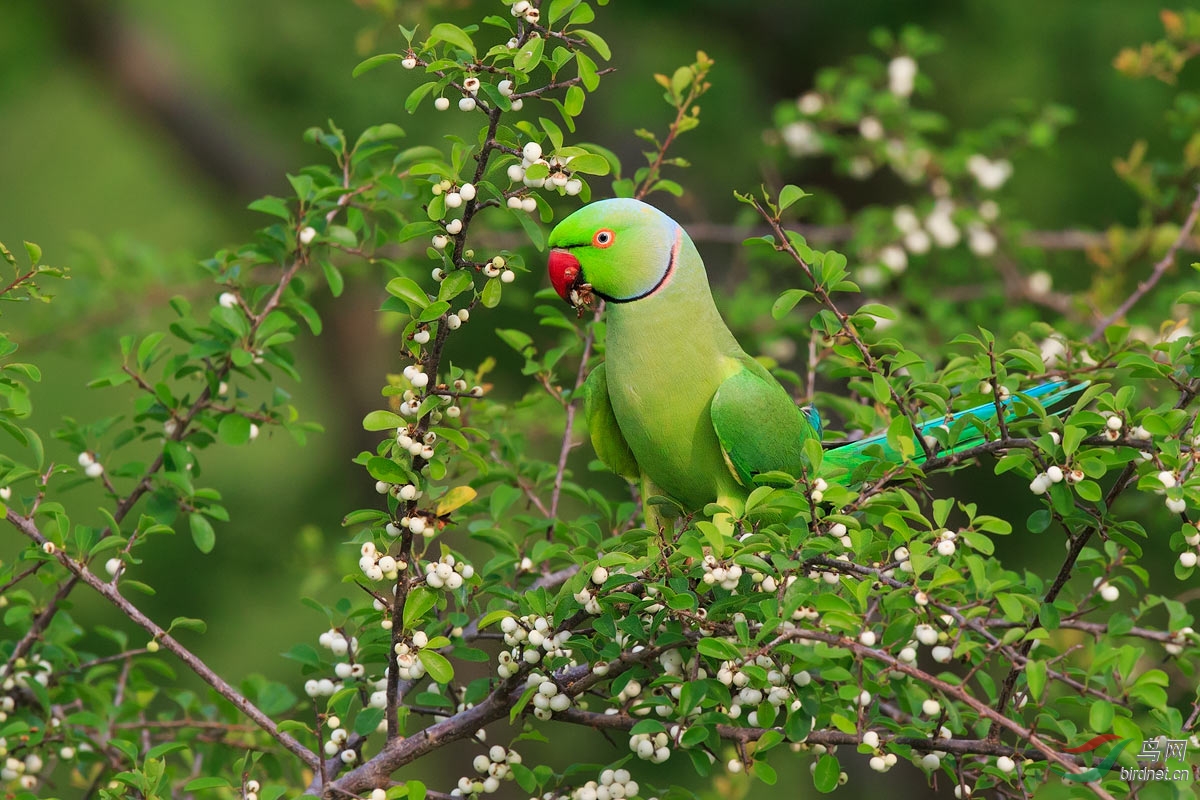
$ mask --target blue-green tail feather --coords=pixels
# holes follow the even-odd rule
[[[859,464],[876,459],[867,450],[875,446],[881,447],[885,458],[899,462],[903,459],[890,444],[886,433],[870,436],[858,441],[827,450],[824,455],[824,461],[827,465],[852,469]],[[1001,404],[1006,410],[1006,421],[1013,421],[1025,415],[1016,410],[1014,403],[1020,403],[1021,396],[1036,400],[1044,407],[1054,405],[1086,388],[1087,382],[1070,384],[1066,381],[1052,381],[1037,386],[1004,400]],[[966,417],[973,417],[986,425],[996,419],[996,403],[990,402],[954,414],[948,418],[942,417],[920,423],[919,429],[922,436],[930,434],[942,426],[953,431],[956,422]],[[985,442],[987,437],[970,421],[949,448],[937,452],[938,456],[960,452]],[[918,464],[925,460],[924,450],[914,438],[915,454],[911,459]]]

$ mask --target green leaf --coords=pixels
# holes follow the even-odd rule
[[[418,651],[418,656],[429,675],[437,682],[445,684],[453,680],[454,671],[450,661],[436,651],[425,649]]]
[[[1048,529],[1052,521],[1052,516],[1048,509],[1040,509],[1031,513],[1027,521],[1027,529],[1033,533],[1041,533]]]
[[[248,443],[250,439],[251,423],[247,418],[235,413],[227,413],[222,416],[218,426],[218,436],[225,443],[232,446],[239,446]]]
[[[565,112],[571,116],[577,116],[582,112],[586,97],[584,90],[579,85],[572,85],[568,89],[563,102]]]
[[[1047,666],[1045,662],[1041,661],[1029,660],[1025,666],[1026,679],[1031,698],[1035,701],[1040,701],[1044,689],[1046,684],[1047,674]]]
[[[1081,427],[1070,425],[1065,425],[1062,437],[1062,444],[1064,452],[1067,456],[1072,455],[1077,449],[1085,434],[1085,430]]]
[[[767,762],[758,758],[756,752],[756,757],[752,769],[754,776],[767,785],[774,785],[777,781],[777,772]]]
[[[380,66],[385,63],[402,60],[405,56],[395,53],[387,53],[373,56],[366,59],[357,64],[353,70],[352,75],[355,78]]]
[[[545,44],[545,40],[539,36],[528,40],[514,56],[513,63],[514,68],[522,72],[528,72],[540,65]]]
[[[499,304],[501,298],[502,290],[501,281],[497,278],[492,278],[487,281],[481,294],[480,302],[487,308],[492,308]]]
[[[605,60],[610,60],[611,56],[611,51],[607,43],[603,38],[589,30],[580,29],[574,32],[582,38]]]
[[[376,731],[380,724],[384,718],[385,710],[381,708],[369,707],[360,711],[355,720],[354,727],[354,732],[362,736],[367,736]]]
[[[398,464],[390,459],[378,456],[374,456],[369,459],[366,466],[369,474],[377,480],[393,483],[407,483],[410,475]]]
[[[572,159],[569,165],[572,172],[594,175],[608,175],[611,169],[611,166],[607,158],[597,154],[588,154],[577,156]]]
[[[424,311],[417,315],[417,322],[433,322],[441,317],[450,310],[450,304],[443,300],[435,300],[426,307]]]
[[[504,618],[516,616],[513,612],[507,609],[500,609],[488,613],[481,618],[477,626],[480,631]]]
[[[189,523],[193,541],[197,548],[201,552],[206,554],[212,551],[215,544],[215,533],[210,522],[203,514],[193,512],[189,516]]]
[[[146,754],[147,761],[161,758],[163,755],[180,750],[186,749],[189,745],[182,742],[166,742],[153,747]]]
[[[291,217],[290,211],[285,201],[279,198],[271,196],[267,196],[256,200],[247,205],[249,210],[256,211],[278,217],[287,220]]]
[[[382,410],[379,410],[368,413],[364,418],[362,424],[365,431],[377,431],[394,429],[405,426],[406,424],[403,418],[393,412]]]
[[[403,626],[406,631],[414,630],[416,625],[424,616],[430,610],[437,604],[437,593],[422,587],[415,587],[405,599],[403,614]]]
[[[140,344],[137,353],[136,360],[140,369],[144,371],[151,365],[155,357],[157,348],[166,334],[159,332],[148,334]]]
[[[550,3],[548,15],[548,24],[553,25],[563,16],[579,4],[580,0],[554,0]]]
[[[288,302],[288,306],[294,310],[305,321],[313,335],[320,335],[323,327],[320,317],[314,308],[307,302],[299,298],[293,297]]]
[[[779,296],[773,305],[771,311],[773,318],[777,320],[781,319],[789,313],[800,301],[809,296],[809,292],[799,289],[788,289]]]
[[[798,201],[811,195],[798,186],[791,184],[787,184],[781,191],[778,198],[779,210],[781,212],[785,210]]]
[[[576,53],[576,59],[579,77],[584,88],[588,91],[595,91],[599,84],[598,68],[595,62],[586,54],[580,51]]]
[[[497,336],[514,350],[519,353],[523,353],[526,347],[532,344],[533,340],[531,336],[524,332],[516,329],[508,329],[498,328],[493,332]]]
[[[827,754],[820,757],[812,774],[815,788],[822,793],[831,793],[838,788],[841,770],[840,765],[836,757]]]
[[[412,90],[407,97],[404,104],[405,111],[410,114],[415,113],[421,102],[439,83],[436,81],[430,81],[421,84]]]
[[[344,279],[337,267],[327,260],[322,260],[321,264],[324,275],[333,297],[340,297],[344,288]]]
[[[766,730],[758,740],[755,749],[755,753],[756,757],[760,754],[764,753],[784,741],[784,734],[776,730]]]
[[[703,655],[724,660],[735,660],[741,657],[741,652],[735,645],[721,638],[707,637],[698,640],[697,649]]]
[[[1089,708],[1089,727],[1092,732],[1107,732],[1110,728],[1112,724],[1114,716],[1114,707],[1110,702],[1102,700],[1097,700],[1092,702]]]
[[[417,283],[410,278],[401,276],[390,280],[386,286],[386,291],[390,294],[399,298],[420,309],[424,309],[430,302],[429,298]]]
[[[461,269],[449,273],[442,282],[438,294],[438,299],[448,301],[470,288],[474,286],[474,277],[469,270]]]
[[[858,314],[863,314],[887,320],[896,320],[898,317],[896,311],[890,307],[879,303],[867,303],[860,307],[855,313]]]
[[[1023,604],[1017,596],[1006,592],[1001,592],[996,595],[996,599],[1004,613],[1005,618],[1012,622],[1019,622],[1023,620],[1025,616],[1025,608]]]
[[[180,616],[173,619],[167,629],[172,631],[179,628],[195,631],[202,634],[206,632],[207,626],[204,620]]]
[[[455,25],[448,23],[439,23],[433,27],[427,40],[427,45],[431,45],[439,41],[443,41],[468,52],[472,58],[476,58],[476,48],[470,36],[462,29]]]
[[[36,267],[40,262],[43,253],[42,249],[38,244],[28,241],[24,241],[23,243],[30,261],[31,267]]]

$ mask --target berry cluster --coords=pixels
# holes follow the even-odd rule
[[[325,754],[331,757],[337,756],[345,765],[355,764],[359,757],[358,751],[352,747],[348,747],[350,735],[348,729],[344,728],[339,717],[331,716],[326,719],[326,726],[330,729],[329,737],[324,743],[323,747]]]
[[[535,672],[529,675],[526,682],[527,687],[537,686],[537,691],[532,697],[535,717],[543,721],[549,720],[554,712],[566,711],[572,704],[572,698],[566,693],[561,691],[558,685],[551,679]]]
[[[640,788],[639,784],[633,780],[629,771],[624,769],[606,769],[600,775],[598,781],[590,781],[574,790],[571,795],[572,800],[620,800],[639,796]]]
[[[90,451],[84,451],[79,454],[77,460],[79,466],[83,468],[87,477],[95,479],[101,477],[104,473],[104,468],[94,453]]]
[[[456,797],[495,793],[500,787],[501,781],[514,779],[514,775],[510,765],[520,764],[522,760],[520,754],[515,750],[493,745],[486,754],[477,755],[474,759],[472,765],[481,778],[461,777],[456,788],[450,794]]]
[[[473,577],[475,573],[474,566],[456,559],[454,555],[447,553],[436,562],[427,562],[424,567],[426,585],[434,589],[443,589],[449,592],[458,590],[462,585],[464,581]]]
[[[514,163],[508,167],[507,174],[512,183],[521,183],[530,188],[552,188],[568,196],[578,195],[582,191],[583,185],[580,179],[573,176],[567,168],[573,157],[552,156],[548,159],[543,156],[542,146],[532,141],[525,144],[522,149],[520,162]],[[535,210],[526,206],[527,201],[532,199],[527,196],[520,201],[522,209],[529,211]],[[516,208],[510,196],[508,203],[510,207]]]
[[[29,753],[23,760],[13,757],[6,758],[3,765],[0,769],[0,780],[7,781],[16,781],[22,789],[31,790],[36,788],[38,784],[38,775],[43,767],[43,759],[35,753]]]
[[[499,652],[497,674],[503,679],[517,674],[523,664],[532,665],[540,663],[544,657],[556,656],[571,659],[572,650],[563,646],[570,636],[570,630],[555,632],[550,619],[539,615],[526,615],[521,617],[509,616],[501,620],[500,624],[504,642],[511,650]]]

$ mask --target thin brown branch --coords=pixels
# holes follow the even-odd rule
[[[795,247],[781,223],[778,214],[773,214],[756,198],[751,198],[753,207],[771,229],[776,251],[786,254],[801,268],[812,287],[812,293],[826,309],[835,315],[839,322],[843,333],[860,353],[865,370],[884,377],[893,406],[905,417],[927,461],[933,456],[932,451],[906,402],[900,396],[885,374],[852,322],[849,315],[841,310],[833,300],[830,294],[816,277],[811,266]]]
[[[35,269],[24,274],[16,276],[12,282],[2,289],[0,289],[0,298],[14,291],[37,274],[37,270]]]
[[[560,88],[566,88],[580,83],[582,78],[577,77],[560,81],[555,81],[530,91],[522,93],[514,93],[510,99],[522,99],[530,97],[538,97],[548,91]],[[602,76],[614,72],[616,68],[610,67],[597,71],[596,76]]]
[[[1043,599],[1041,605],[1048,605],[1054,602],[1071,577],[1076,561],[1091,538],[1104,524],[1102,519],[1096,526],[1089,527],[1073,536],[1068,553],[1053,582]],[[1136,461],[1129,461],[1102,500],[1103,508],[1106,512],[1130,484],[1136,472]],[[1024,665],[1020,663],[1014,663],[1002,683],[996,708],[1003,709],[1013,695],[1018,677]],[[1194,382],[1185,386],[1175,407],[1179,409],[1188,406],[1200,390],[1200,382]],[[1034,639],[1023,644],[1018,652],[1020,656],[1027,657],[1032,650]],[[994,740],[999,734],[999,727],[994,722],[987,737]],[[1070,533],[1069,528],[1061,518],[1057,520]],[[1200,193],[1196,201],[1200,205]]]
[[[981,739],[943,739],[893,735],[890,730],[877,730],[881,747],[885,745],[910,747],[919,752],[931,752],[935,751],[965,755],[1009,756],[1019,759],[1047,760],[1043,751],[1035,748],[1022,749]],[[644,718],[623,714],[607,714],[571,708],[554,714],[554,720],[578,724],[598,730],[615,730],[628,731]],[[855,747],[862,742],[862,734],[833,730],[817,730],[809,733],[802,742],[806,745],[843,746]],[[717,724],[712,727],[722,739],[744,743],[755,742],[771,729],[783,733],[783,729]],[[1077,764],[1082,763],[1079,756],[1060,754],[1063,758]]]
[[[549,509],[547,516],[551,519],[557,519],[558,506],[565,474],[568,456],[572,446],[572,431],[579,400],[578,394],[587,376],[587,365],[590,359],[595,336],[595,326],[599,321],[604,309],[604,304],[601,300],[595,309],[591,326],[589,326],[579,364],[570,401],[566,403],[566,411],[565,426],[560,449]],[[553,526],[547,532],[547,539],[552,535]]]
[[[44,566],[50,562],[42,560],[36,563],[32,566],[24,570],[2,585],[0,585],[0,595],[2,595],[8,590],[25,578],[30,576],[36,573]]]
[[[688,95],[679,102],[675,119],[670,124],[666,138],[660,145],[645,177],[634,193],[635,199],[641,200],[651,191],[654,185],[658,180],[667,152],[679,133],[681,124],[688,115],[694,103],[707,88],[703,83],[704,73],[694,76],[688,90]]]
[[[1175,264],[1178,253],[1188,240],[1200,214],[1200,184],[1196,188],[1196,195],[1189,212],[1176,238],[1163,257],[1155,265],[1150,275],[1145,281],[1139,282],[1138,286],[1116,310],[1096,324],[1086,341],[1090,343],[1099,339],[1110,324],[1126,315],[1138,301],[1151,291],[1167,271]]]
[[[127,618],[148,632],[154,641],[177,657],[198,676],[284,747],[313,769],[318,766],[318,757],[290,735],[280,731],[274,721],[212,670],[200,659],[120,594],[116,587],[100,579],[88,570],[87,566],[71,558],[60,549],[54,548],[53,555],[77,580],[85,583],[111,603]],[[24,535],[43,547],[49,542],[31,519],[19,515],[9,508],[5,519]]]

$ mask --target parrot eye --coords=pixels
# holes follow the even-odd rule
[[[601,229],[594,234],[593,241],[593,245],[598,248],[606,248],[612,245],[615,240],[615,233],[609,229]]]

